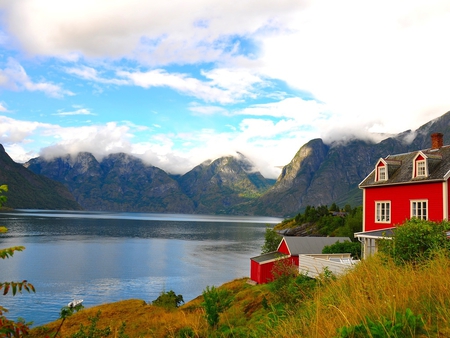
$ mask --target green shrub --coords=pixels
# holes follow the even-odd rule
[[[337,338],[363,338],[367,337],[378,338],[390,338],[413,337],[423,332],[424,321],[421,315],[414,315],[412,311],[408,307],[404,314],[397,312],[392,320],[382,317],[379,320],[373,321],[369,318],[365,318],[367,322],[352,326],[339,328]]]
[[[361,243],[359,242],[353,242],[347,241],[341,242],[337,241],[337,242],[331,245],[323,247],[322,254],[346,253],[350,253],[352,257],[360,258],[361,256]]]
[[[167,309],[173,309],[179,307],[183,302],[184,304],[183,296],[181,295],[176,295],[174,291],[172,290],[171,290],[167,292],[161,292],[157,299],[152,302],[152,304],[158,306],[163,307]]]
[[[211,328],[216,328],[219,322],[219,318],[220,314],[227,309],[230,305],[232,300],[228,291],[224,289],[218,289],[213,286],[210,288],[208,285],[202,294],[204,299],[202,303],[203,308],[205,309],[207,321]]]
[[[447,252],[450,248],[450,242],[447,238],[446,232],[450,229],[450,223],[445,221],[440,223],[412,218],[396,228],[392,239],[387,239],[380,241],[379,251],[391,257],[396,264],[402,264],[408,262],[415,264],[428,260],[434,252],[444,249]]]

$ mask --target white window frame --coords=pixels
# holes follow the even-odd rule
[[[376,201],[375,204],[375,223],[391,223],[391,201]]]
[[[426,165],[426,160],[417,160],[416,163],[416,177],[425,177],[427,176]]]
[[[378,181],[383,181],[387,180],[387,173],[386,166],[379,166],[378,169]]]
[[[428,200],[424,199],[425,200],[411,200],[410,203],[410,217],[412,218],[416,218],[424,220],[428,220],[429,215],[428,214]]]

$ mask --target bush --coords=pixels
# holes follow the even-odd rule
[[[447,252],[450,248],[450,242],[447,238],[446,232],[450,229],[450,223],[445,221],[438,223],[414,218],[407,221],[395,229],[393,239],[386,239],[381,241],[379,247],[379,251],[391,257],[396,264],[403,264],[407,262],[417,264],[429,259],[434,252],[444,249]]]
[[[228,291],[224,289],[218,289],[213,286],[210,289],[208,285],[202,294],[205,301],[201,304],[204,308],[206,313],[206,318],[209,325],[213,328],[217,327],[219,320],[220,313],[224,311],[230,306],[232,299],[231,299]]]
[[[178,307],[183,303],[184,303],[183,296],[181,295],[176,295],[174,291],[170,290],[171,291],[165,292],[163,291],[156,300],[153,301],[152,304],[158,306],[163,307],[167,309],[174,309]]]
[[[359,242],[353,242],[347,241],[341,242],[337,241],[336,243],[328,246],[325,246],[322,251],[323,254],[345,253],[350,253],[352,257],[360,258],[361,256],[361,243]]]
[[[357,338],[372,337],[376,338],[391,337],[414,337],[418,334],[423,332],[424,322],[423,318],[419,315],[415,316],[412,311],[408,308],[404,314],[397,312],[392,320],[382,317],[379,320],[373,321],[369,318],[366,318],[366,323],[359,324],[354,326],[338,328],[338,338]]]
[[[306,297],[314,287],[316,284],[316,280],[310,278],[303,274],[299,274],[297,266],[287,259],[281,259],[275,263],[272,273],[274,277],[274,279],[268,286],[273,295],[273,298],[275,302],[288,306],[295,305]]]

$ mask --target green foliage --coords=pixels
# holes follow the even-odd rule
[[[326,236],[338,236],[354,238],[354,233],[362,231],[362,206],[352,209],[350,205],[346,205],[343,212],[341,212],[338,206],[334,203],[329,210],[327,206],[322,206],[316,207],[308,205],[305,209],[304,213],[299,213],[293,218],[284,220],[281,224],[281,228],[288,226],[289,227],[294,227],[306,224],[313,224],[311,234]]]
[[[287,259],[280,259],[275,264],[272,272],[274,279],[268,286],[273,295],[273,298],[276,303],[286,306],[292,306],[298,304],[298,302],[306,298],[314,288],[316,284],[316,280],[310,278],[298,272],[298,268],[294,263]]]
[[[388,338],[414,337],[423,332],[423,328],[425,323],[421,315],[414,315],[412,311],[408,307],[404,313],[396,312],[394,317],[392,320],[382,316],[379,320],[373,321],[369,318],[365,318],[367,322],[352,326],[339,328],[337,338],[363,338],[367,337],[378,338]]]
[[[176,335],[177,338],[192,338],[196,337],[194,330],[190,327],[184,327],[179,330],[178,331]]]
[[[344,226],[341,228],[336,230],[335,235],[337,236],[348,237],[352,239],[354,238],[354,233],[362,231],[362,225],[363,211],[362,206],[358,206],[360,207],[355,208],[348,212],[345,218]],[[346,206],[345,211],[347,212],[349,206]]]
[[[387,239],[380,241],[379,247],[379,251],[391,257],[396,264],[403,264],[409,262],[416,264],[420,263],[429,259],[434,252],[444,249],[447,253],[450,248],[450,242],[447,238],[446,232],[450,229],[450,223],[446,221],[438,223],[414,218],[404,222],[402,225],[396,228],[392,239]]]
[[[228,291],[224,289],[218,289],[213,286],[210,288],[208,285],[202,294],[204,299],[201,305],[205,309],[207,322],[211,328],[216,328],[219,321],[220,314],[224,311],[230,306],[232,299]]]
[[[21,337],[29,332],[29,326],[32,323],[25,323],[23,320],[13,321],[6,318],[3,313],[8,310],[0,306],[0,337]],[[3,288],[3,295],[8,294],[10,290],[14,297],[17,293],[17,292],[22,293],[22,289],[28,292],[35,292],[35,289],[33,285],[25,280],[21,282],[0,282],[0,292]],[[0,258],[4,259],[12,257],[15,251],[21,251],[25,249],[23,246],[17,246],[3,249],[0,249]],[[8,191],[8,187],[5,185],[0,185],[0,207],[6,202],[6,196],[2,194]],[[8,230],[4,227],[0,227],[0,235]]]
[[[361,244],[358,242],[352,242],[345,240],[347,241],[342,242],[338,241],[335,243],[331,245],[323,247],[322,254],[346,253],[350,253],[352,257],[360,258],[361,256]]]
[[[171,290],[167,292],[161,292],[157,299],[152,302],[152,304],[158,306],[163,307],[167,309],[173,309],[178,307],[183,303],[184,303],[183,297],[180,293],[180,295],[176,295],[174,291],[172,290]]]
[[[6,185],[0,185],[0,206],[1,208],[6,201],[6,196],[3,194],[8,191],[8,186]]]
[[[66,306],[62,308],[61,307],[60,315],[59,319],[65,319],[69,317],[75,313],[83,309],[84,307],[81,302],[75,306]]]
[[[72,335],[70,336],[73,338],[100,338],[109,336],[111,333],[111,329],[109,326],[103,329],[101,329],[97,328],[97,324],[99,320],[101,312],[99,311],[98,311],[95,317],[89,317],[89,320],[91,324],[89,326],[85,326],[81,323],[79,331]]]
[[[16,321],[10,320],[5,317],[3,313],[8,311],[8,310],[0,306],[0,337],[21,337],[26,336],[29,332],[29,326],[32,325],[32,322],[26,323],[23,319],[19,319]]]
[[[331,205],[329,210],[332,211],[340,211],[339,207],[336,205],[337,204],[333,202],[332,205]]]
[[[262,245],[261,250],[262,254],[272,252],[277,250],[278,246],[282,239],[282,235],[281,237],[274,229],[269,226],[271,225],[266,225],[265,238],[264,244]]]

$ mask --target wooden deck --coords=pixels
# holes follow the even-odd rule
[[[303,255],[299,255],[299,272],[308,276],[308,277],[315,278],[320,274],[323,273],[325,268],[326,268],[335,275],[338,276],[343,274],[353,267],[358,261],[352,260],[350,254],[319,254]]]

